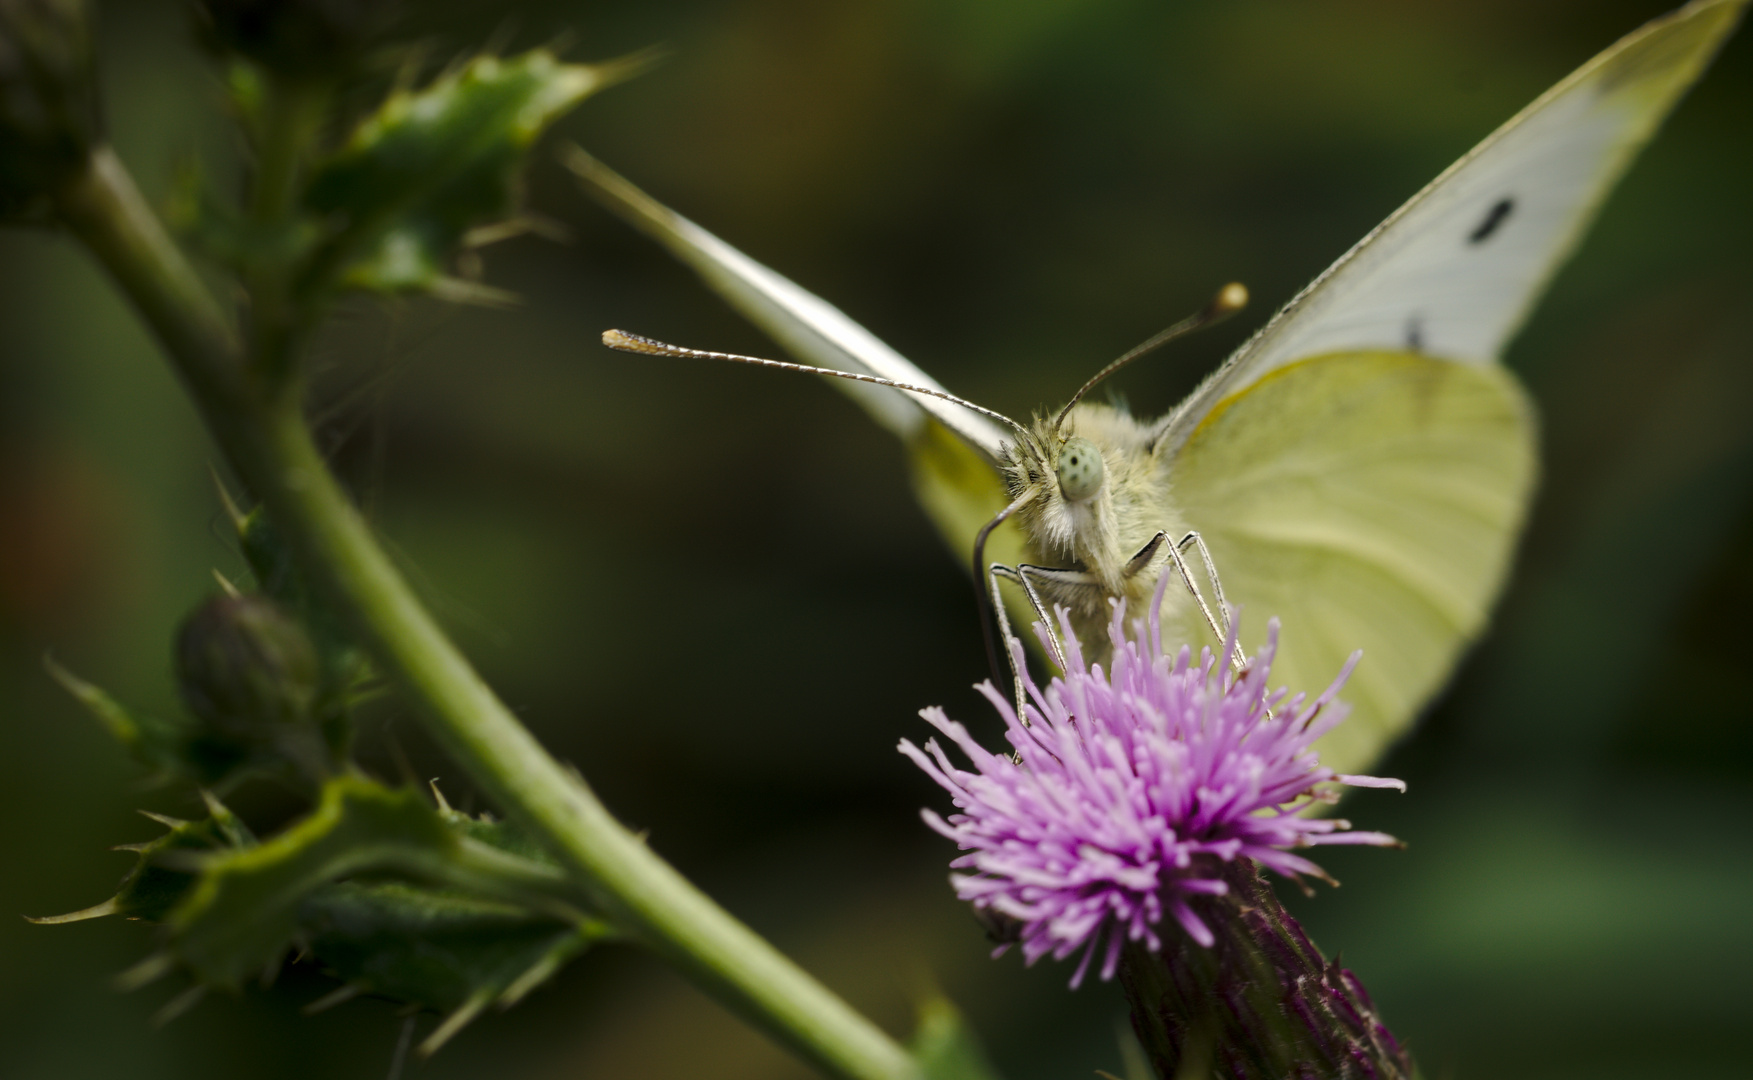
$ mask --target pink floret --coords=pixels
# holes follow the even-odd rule
[[[1086,663],[1067,623],[1068,672],[1041,688],[1025,676],[1025,717],[989,683],[980,687],[1004,719],[1014,756],[988,752],[939,708],[920,714],[970,760],[974,772],[957,767],[935,738],[921,748],[903,739],[899,748],[950,793],[957,811],[946,818],[925,810],[925,823],[963,848],[950,881],[961,899],[1016,922],[1025,962],[1082,954],[1070,983],[1078,986],[1099,953],[1101,978],[1111,979],[1126,941],[1160,949],[1159,927],[1166,913],[1195,941],[1209,946],[1214,936],[1187,901],[1197,895],[1224,894],[1223,863],[1247,857],[1285,876],[1325,876],[1316,864],[1288,850],[1324,844],[1396,844],[1386,833],[1351,831],[1348,822],[1301,813],[1323,797],[1318,784],[1405,788],[1399,781],[1337,774],[1321,765],[1310,744],[1344,718],[1348,707],[1334,699],[1360,657],[1356,653],[1314,702],[1267,687],[1278,638],[1278,621],[1269,622],[1266,644],[1237,677],[1205,649],[1196,665],[1188,647],[1166,656],[1161,645],[1160,588],[1150,616],[1126,632],[1123,605],[1117,605],[1109,630],[1114,647],[1109,671]]]

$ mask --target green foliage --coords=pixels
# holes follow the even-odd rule
[[[92,713],[159,780],[180,776],[204,785],[224,786],[254,765],[272,765],[274,761],[253,760],[250,748],[212,731],[204,731],[187,716],[161,718],[129,710],[99,688],[50,663],[50,673]]]
[[[363,697],[365,683],[371,676],[365,655],[354,645],[338,617],[313,592],[297,569],[291,554],[263,510],[259,507],[246,514],[232,508],[233,520],[238,535],[240,547],[260,591],[299,616],[317,650],[327,685],[343,693],[349,705]]]
[[[187,868],[190,858],[253,846],[255,839],[246,825],[215,798],[208,798],[209,817],[190,822],[159,817],[154,819],[169,826],[169,831],[153,841],[124,848],[138,852],[139,858],[113,899],[117,914],[154,922],[163,920],[194,883],[197,876]]]
[[[333,999],[367,993],[450,1014],[421,1047],[430,1053],[491,1004],[507,1008],[611,930],[575,908],[555,860],[512,824],[459,813],[409,790],[393,790],[358,775],[346,759],[350,712],[369,674],[367,664],[323,603],[304,583],[284,545],[260,510],[244,515],[227,502],[244,554],[261,591],[212,597],[187,619],[178,637],[177,669],[187,714],[169,721],[136,716],[102,690],[49,663],[51,673],[141,760],[161,773],[210,783],[231,783],[256,770],[301,780],[314,794],[312,811],[264,842],[210,794],[209,816],[193,823],[149,814],[170,830],[152,842],[127,846],[139,859],[114,896],[95,907],[38,922],[59,923],[115,914],[163,924],[164,948],[124,980],[141,984],[176,968],[204,987],[236,990],[251,976],[271,970],[296,948],[344,983]],[[178,997],[173,1013],[194,998]]]
[[[568,923],[539,915],[517,905],[478,897],[459,889],[427,887],[403,882],[370,883],[344,882],[314,892],[300,905],[300,920],[311,955],[350,989],[452,1013],[441,1034],[445,1038],[488,1004],[509,1007],[608,932],[597,922]]]
[[[178,633],[176,657],[178,683],[188,712],[167,719],[137,714],[94,685],[47,660],[48,672],[144,765],[162,777],[184,777],[204,786],[226,786],[251,772],[268,771],[310,786],[343,768],[351,738],[350,707],[359,695],[364,666],[350,649],[332,661],[318,651],[303,623],[263,594],[236,594],[214,597],[195,610]]]
[[[103,689],[76,676],[49,658],[45,658],[45,666],[51,676],[80,703],[145,766],[157,772],[169,773],[178,771],[186,736],[183,725],[136,714],[118,702]]]
[[[335,285],[383,293],[415,291],[465,298],[487,294],[448,275],[447,266],[471,229],[504,221],[516,210],[518,175],[529,147],[551,122],[616,76],[612,69],[560,63],[549,51],[538,49],[510,59],[479,57],[416,91],[396,91],[355,129],[344,145],[318,167],[302,197],[303,208],[329,228],[308,264],[299,288],[308,295]]]
[[[996,1080],[997,1075],[977,1037],[957,1008],[945,998],[932,997],[921,1005],[916,1029],[909,1048],[926,1080]]]
[[[299,906],[314,889],[351,875],[390,867],[421,866],[433,855],[442,860],[455,846],[456,836],[415,792],[393,791],[364,780],[343,777],[327,785],[315,811],[265,843],[217,855],[203,863],[194,886],[167,916],[173,953],[204,982],[232,988],[277,959],[297,935]]]
[[[139,859],[113,898],[83,911],[34,921],[58,923],[115,914],[164,924],[164,952],[140,968],[141,982],[179,967],[203,986],[237,990],[248,977],[275,967],[292,948],[308,953],[345,984],[348,994],[365,992],[452,1014],[425,1047],[434,1049],[488,1004],[511,1005],[592,944],[613,935],[607,923],[580,913],[570,902],[559,870],[512,826],[433,806],[414,790],[395,790],[355,775],[324,784],[315,810],[273,837],[259,842],[236,816],[209,795],[209,817],[191,823],[149,814],[170,830],[154,841],[128,847]]]
[[[48,190],[82,164],[89,146],[99,137],[98,100],[93,74],[91,30],[84,4],[78,0],[0,0],[0,220],[33,220],[45,216]]]
[[[295,613],[315,648],[321,671],[321,689],[314,716],[330,755],[337,761],[345,758],[351,746],[353,730],[351,709],[377,692],[369,662],[330,607],[318,597],[298,571],[291,554],[261,507],[245,514],[224,499],[237,532],[240,547],[259,590],[290,612]]]
[[[233,521],[244,557],[256,579],[256,585],[263,592],[281,603],[301,610],[311,606],[312,595],[293,561],[291,554],[264,512],[259,508],[245,514],[234,510]]]
[[[245,847],[255,842],[246,825],[211,795],[206,799],[210,815],[197,821],[185,821],[154,814],[145,815],[169,828],[165,834],[149,842],[119,846],[117,850],[134,852],[139,857],[113,897],[96,906],[69,914],[30,920],[37,923],[56,924],[115,914],[147,921],[160,921],[182,900],[196,880],[196,873],[187,866],[190,858]]]

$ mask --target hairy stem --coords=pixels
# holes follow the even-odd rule
[[[831,1074],[875,1080],[917,1076],[917,1068],[904,1049],[707,897],[615,820],[581,778],[556,762],[496,697],[419,603],[323,461],[310,436],[297,395],[270,386],[247,366],[237,332],[107,147],[58,194],[61,216],[107,268],[159,337],[232,466],[264,503],[304,571],[348,622],[354,634],[476,784],[559,857],[584,897],[610,917],[622,931],[663,955],[720,1000]]]

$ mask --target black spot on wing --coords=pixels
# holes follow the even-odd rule
[[[1482,243],[1494,234],[1511,214],[1515,206],[1515,200],[1510,197],[1505,197],[1493,204],[1481,222],[1468,236],[1468,242],[1476,245]]]
[[[1422,316],[1415,314],[1408,319],[1404,332],[1404,339],[1406,350],[1413,352],[1422,352],[1424,344],[1423,323]]]

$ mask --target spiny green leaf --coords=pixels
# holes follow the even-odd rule
[[[559,863],[527,833],[512,822],[494,819],[486,816],[474,817],[445,807],[440,810],[441,817],[462,835],[502,851],[546,866],[559,867]]]
[[[429,1054],[491,1004],[507,1008],[595,942],[615,936],[611,925],[577,911],[563,875],[551,858],[513,825],[432,807],[415,790],[392,790],[360,776],[330,779],[314,812],[263,844],[227,809],[208,795],[209,818],[191,823],[149,814],[170,830],[154,841],[130,847],[140,858],[114,898],[82,911],[32,921],[57,924],[115,914],[166,924],[168,946],[125,978],[139,986],[181,965],[195,976],[198,986],[236,987],[298,945],[346,984],[329,1002],[364,992],[450,1014],[421,1047]]]
[[[478,1000],[509,1005],[608,932],[601,923],[565,923],[512,904],[482,899],[457,890],[395,882],[370,884],[340,883],[315,892],[301,905],[300,918],[309,952],[337,978],[358,990],[444,1012],[461,1009]]]
[[[79,678],[45,655],[44,665],[50,675],[77,700],[118,740],[131,750],[144,757],[157,757],[150,724],[142,722],[100,687]]]
[[[421,1045],[422,1054],[432,1054],[490,1004],[509,1007],[594,943],[615,936],[612,926],[594,919],[558,918],[521,904],[483,897],[458,888],[397,882],[342,882],[316,891],[301,907],[299,919],[303,946],[345,986],[311,1006],[313,1011],[364,992],[450,1014]],[[462,837],[546,866],[558,867],[556,861],[513,824],[454,812],[440,799],[439,817]]]
[[[197,884],[166,918],[172,932],[171,951],[205,982],[232,987],[273,961],[301,934],[300,915],[304,901],[319,890],[347,878],[389,876],[443,884],[561,918],[560,905],[542,893],[559,891],[559,872],[483,844],[449,821],[413,790],[392,790],[360,777],[339,777],[326,783],[315,811],[280,834],[255,847],[213,858],[202,867]]]
[[[336,231],[314,254],[302,288],[307,294],[337,285],[381,292],[454,290],[468,285],[447,275],[446,266],[470,228],[506,218],[515,211],[518,175],[529,147],[548,125],[591,93],[625,74],[623,67],[566,64],[540,49],[510,59],[480,57],[419,90],[395,92],[315,174],[303,198],[307,210],[336,224]]]
[[[446,852],[456,839],[415,791],[392,791],[365,780],[343,777],[324,786],[320,803],[310,815],[263,844],[210,861],[202,869],[196,885],[169,916],[175,954],[207,982],[233,987],[279,955],[295,937],[299,904],[314,890],[352,873],[378,868],[408,853]]]
[[[44,660],[50,675],[87,708],[129,751],[140,763],[164,776],[183,775],[203,785],[216,785],[249,761],[249,749],[199,731],[186,720],[172,720],[133,713],[100,688],[71,674],[52,660]]]
[[[185,897],[196,881],[196,873],[186,865],[188,859],[249,847],[255,842],[246,825],[217,800],[208,795],[209,817],[195,821],[181,821],[152,814],[146,815],[167,826],[168,832],[151,841],[118,849],[137,853],[137,862],[123,880],[118,892],[106,901],[86,910],[30,921],[49,924],[70,922],[112,914],[154,922],[163,920],[170,910]]]

